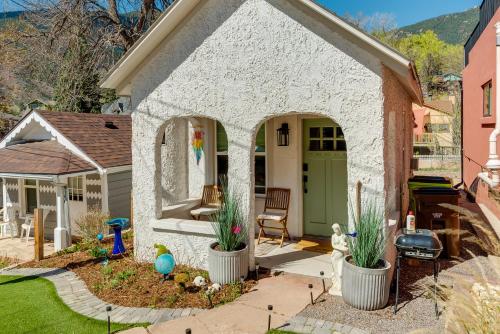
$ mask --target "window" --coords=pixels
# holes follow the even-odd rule
[[[450,131],[450,125],[448,124],[436,124],[427,123],[424,127],[427,133],[449,133]]]
[[[264,123],[259,130],[256,137],[255,170],[255,193],[260,194],[265,194],[266,186],[266,128]],[[217,183],[220,183],[221,177],[227,177],[228,165],[228,143],[227,134],[224,128],[220,122],[216,122],[216,153],[217,157],[216,161],[217,179]]]
[[[492,115],[491,112],[491,97],[492,83],[491,81],[482,86],[483,92],[483,115],[484,117],[488,117]]]
[[[309,151],[347,151],[344,135],[342,129],[338,126],[328,126],[326,127],[313,127],[309,128]]]
[[[70,201],[78,201],[82,202],[83,200],[83,179],[82,175],[77,177],[72,177],[68,178],[68,197]]]

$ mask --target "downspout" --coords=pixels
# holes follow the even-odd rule
[[[499,157],[497,153],[497,139],[500,132],[500,124],[499,120],[500,116],[500,22],[495,23],[496,33],[496,76],[495,91],[496,95],[495,118],[496,116],[495,128],[490,135],[489,140],[489,159],[487,163],[486,162],[486,167],[492,171],[491,183],[489,184],[493,187],[497,187],[500,183],[500,177],[499,173],[500,167],[500,162]]]

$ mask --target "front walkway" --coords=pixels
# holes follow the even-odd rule
[[[34,259],[34,239],[30,238],[27,244],[25,238],[21,239],[17,237],[11,238],[8,237],[0,239],[0,256],[5,256],[11,258],[20,262],[30,261]],[[44,245],[44,255],[47,256],[53,254],[55,251],[53,242],[46,242]]]
[[[136,323],[153,323],[170,320],[195,314],[201,311],[200,309],[189,308],[183,309],[162,309],[142,308],[126,307],[114,305],[105,302],[93,295],[87,288],[84,282],[80,279],[73,272],[62,269],[46,268],[15,268],[0,270],[0,275],[25,276],[38,276],[49,280],[54,284],[58,294],[62,301],[74,311],[88,317],[100,320],[107,320],[106,306],[111,306],[112,310],[110,314],[112,322],[129,324]]]
[[[267,268],[274,272],[281,272],[316,277],[321,277],[320,272],[324,272],[324,276],[328,281],[331,277],[332,273],[331,255],[327,254],[303,250],[298,247],[296,242],[285,242],[284,246],[280,249],[278,241],[266,240],[259,245],[256,244],[255,255],[257,264],[261,267]]]
[[[310,302],[310,292],[316,298],[324,291],[320,279],[296,275],[282,274],[282,275],[261,279],[253,291],[242,296],[232,303],[202,312],[196,315],[150,326],[146,329],[142,328],[136,328],[122,332],[124,334],[161,334],[165,333],[174,334],[185,334],[188,327],[195,333],[213,334],[217,333],[234,334],[257,334],[266,332],[269,312],[268,305],[273,306],[271,327],[276,328],[288,325],[288,320],[304,309]],[[313,284],[313,288],[309,289],[308,284]]]

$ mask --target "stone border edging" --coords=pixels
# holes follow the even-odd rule
[[[107,320],[106,306],[111,306],[112,310],[110,313],[111,321],[115,323],[127,324],[140,323],[152,323],[163,322],[178,318],[197,314],[203,309],[191,308],[185,308],[173,309],[163,308],[159,309],[147,308],[125,307],[112,304],[103,301],[91,293],[84,282],[74,273],[65,269],[51,268],[5,268],[0,271],[0,275],[25,276],[36,276],[44,278],[50,281],[54,284],[58,295],[62,300],[72,311],[97,320]]]
[[[361,329],[350,326],[323,320],[313,318],[309,318],[300,316],[296,316],[289,320],[287,324],[277,329],[281,330],[290,331],[302,334],[334,334],[338,333],[343,334],[369,334],[369,332]]]

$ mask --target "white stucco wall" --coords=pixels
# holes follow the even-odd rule
[[[298,8],[291,1],[239,0],[207,0],[197,7],[181,25],[148,58],[130,80],[132,84],[133,124],[133,170],[135,242],[136,257],[140,260],[153,260],[153,243],[164,241],[168,246],[183,250],[178,245],[187,241],[176,233],[154,230],[152,226],[161,222],[160,156],[158,148],[161,137],[158,130],[170,119],[181,116],[205,116],[219,120],[227,131],[229,142],[229,181],[241,194],[250,229],[254,229],[253,151],[256,132],[262,121],[274,116],[299,113],[320,115],[331,118],[343,128],[348,148],[348,181],[350,196],[354,198],[354,186],[357,181],[363,182],[363,197],[376,200],[385,208],[386,201],[385,186],[386,181],[384,155],[384,102],[382,65],[376,58],[347,40],[322,18]],[[163,174],[173,182],[177,177],[177,171],[164,165]],[[197,249],[208,247],[209,239],[197,242]]]

